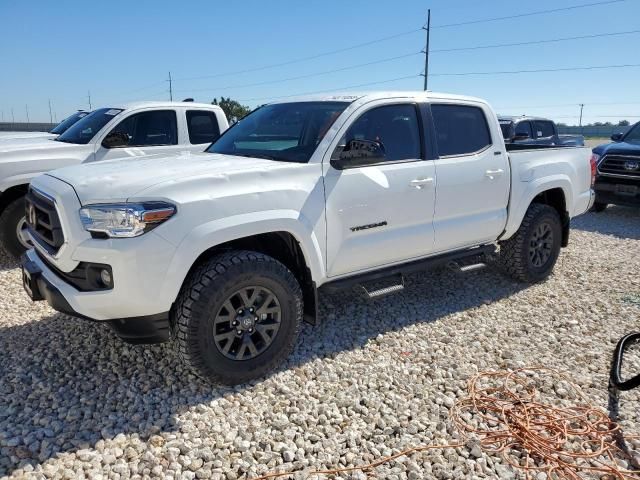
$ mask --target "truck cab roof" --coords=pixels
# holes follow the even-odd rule
[[[220,106],[207,103],[185,102],[163,101],[139,101],[135,102],[132,102],[115,105],[111,108],[116,108],[124,110],[134,110],[144,108],[167,108],[184,107],[194,109],[220,109]]]
[[[515,123],[523,121],[553,121],[549,119],[544,117],[531,116],[525,115],[518,116],[498,115],[499,122],[511,122]]]
[[[412,98],[423,101],[436,100],[467,101],[486,104],[485,100],[476,97],[443,93],[428,91],[410,91],[403,90],[399,91],[384,91],[362,92],[335,92],[319,94],[312,94],[280,99],[269,103],[287,103],[317,101],[334,101],[366,103],[370,101],[391,98]]]

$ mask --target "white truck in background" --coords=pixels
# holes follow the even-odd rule
[[[185,151],[201,152],[228,128],[228,121],[222,109],[216,105],[188,102],[138,102],[115,107],[101,108],[82,118],[56,138],[44,138],[18,142],[0,142],[0,246],[17,258],[30,246],[26,233],[26,224],[24,214],[24,197],[31,179],[48,171],[66,166],[120,158],[130,158],[151,154],[173,154]]]
[[[55,138],[66,131],[69,128],[78,121],[88,115],[90,112],[80,110],[66,118],[49,131],[0,131],[0,142],[15,142],[36,141],[39,139]]]
[[[335,290],[359,285],[370,299],[403,289],[403,274],[452,261],[463,269],[480,265],[497,254],[497,262],[511,277],[524,282],[539,282],[551,274],[562,246],[568,245],[570,219],[587,211],[593,202],[594,163],[589,148],[570,147],[508,152],[495,113],[486,102],[474,98],[425,92],[383,92],[358,95],[311,97],[263,105],[226,132],[203,153],[136,158],[64,168],[34,179],[27,195],[28,234],[35,246],[22,259],[24,289],[34,301],[45,300],[54,308],[71,315],[108,322],[126,342],[175,341],[182,360],[198,374],[214,382],[237,384],[263,375],[279,364],[293,349],[304,318],[315,323],[319,289]]]

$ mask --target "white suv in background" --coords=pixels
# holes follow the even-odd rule
[[[31,179],[47,171],[70,165],[122,158],[132,158],[150,154],[174,154],[185,151],[201,152],[228,128],[228,121],[222,109],[215,105],[189,102],[139,102],[114,107],[100,108],[82,118],[56,138],[43,138],[38,141],[16,143],[0,141],[0,244],[11,254],[17,257],[29,247],[24,218],[24,197]]]

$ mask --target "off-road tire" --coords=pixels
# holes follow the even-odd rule
[[[498,265],[507,275],[518,281],[529,283],[539,282],[547,278],[551,273],[555,265],[560,251],[562,240],[562,227],[559,213],[553,208],[544,204],[533,203],[529,207],[517,232],[509,239],[500,243],[500,251],[498,257]],[[551,228],[553,236],[551,250],[551,254],[542,266],[538,267],[534,266],[529,256],[529,247],[536,228],[546,222]]]
[[[599,202],[595,201],[591,209],[591,211],[599,213],[604,211],[608,206],[608,204],[607,203]]]
[[[24,197],[20,197],[9,204],[0,215],[0,244],[5,250],[8,253],[16,259],[19,259],[22,254],[27,250],[20,242],[17,237],[16,232],[18,224],[25,215],[25,202]]]
[[[180,359],[200,377],[213,383],[231,385],[237,385],[263,376],[283,362],[293,350],[301,328],[303,315],[303,296],[298,282],[295,277],[282,263],[264,254],[250,251],[231,251],[213,257],[197,268],[184,283],[172,314],[172,332]],[[275,294],[281,309],[280,327],[268,348],[254,358],[246,360],[232,360],[223,355],[216,345],[213,336],[215,317],[224,303],[233,292],[250,285],[265,287]]]

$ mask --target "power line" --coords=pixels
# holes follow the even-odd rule
[[[448,28],[476,24],[506,20],[526,17],[573,10],[578,9],[624,2],[628,0],[606,0],[608,1],[603,1],[558,8],[552,9],[535,11],[526,13],[497,17],[473,20],[455,23],[434,26],[431,28]]]
[[[314,55],[295,59],[275,64],[266,65],[254,68],[214,74],[192,77],[179,78],[175,80],[182,81],[196,80],[222,77],[254,72],[289,65],[340,53],[390,40],[423,31],[419,28],[383,37],[369,41],[330,51],[324,52]]]
[[[275,80],[265,81],[246,84],[221,86],[217,87],[211,87],[196,89],[181,90],[181,92],[202,92],[244,88],[258,86],[281,83],[289,81],[302,79],[330,74],[369,66],[393,61],[421,54],[421,52],[410,53],[386,58],[360,64],[352,65],[340,68],[307,74]]]
[[[338,87],[330,89],[307,92],[292,94],[291,95],[275,96],[256,98],[251,98],[238,100],[242,102],[259,101],[273,99],[290,98],[300,96],[309,95],[332,92],[336,92],[342,90],[346,90],[363,87],[382,84],[390,83],[402,80],[420,77],[416,74],[411,75],[378,81],[346,86]]]
[[[474,46],[454,48],[431,50],[431,53],[439,53],[448,52],[465,51],[497,48],[532,45],[560,42],[574,40],[590,39],[595,38],[614,36],[633,34],[640,33],[640,30],[634,30],[630,31],[606,33],[558,38],[554,39],[519,42],[498,44],[494,44],[479,46]]]
[[[316,59],[372,45],[424,31],[422,27],[405,31],[349,46],[283,62],[246,69],[199,76],[185,77],[173,79],[179,81],[189,81],[223,77],[255,72],[281,67]],[[629,0],[608,0],[560,8],[531,12],[507,16],[473,20],[464,22],[434,26],[430,28],[445,28],[511,19],[558,12],[609,4],[624,2]],[[497,48],[498,44],[495,46],[465,47],[460,49],[450,49],[434,50],[434,52],[440,52],[461,50],[465,49]],[[162,82],[156,82],[156,83],[130,91],[131,93],[150,89]],[[565,41],[562,39],[539,42],[541,43],[559,41]],[[500,46],[512,46],[510,45],[499,45]],[[584,38],[590,38],[588,35]]]
[[[575,107],[580,105],[580,102],[574,102],[576,103],[553,104],[543,105],[511,106],[503,107],[505,106],[497,107],[493,107],[496,109],[526,109],[543,108],[566,107]],[[633,101],[631,102],[584,102],[585,106],[591,106],[624,105],[640,105],[640,101]]]
[[[516,70],[504,71],[469,72],[447,72],[430,74],[430,76],[457,76],[490,75],[516,74],[527,73],[543,73],[550,72],[573,71],[595,70],[599,69],[618,68],[640,67],[640,64],[622,64],[620,65],[610,65],[596,66],[574,67],[541,69]]]

